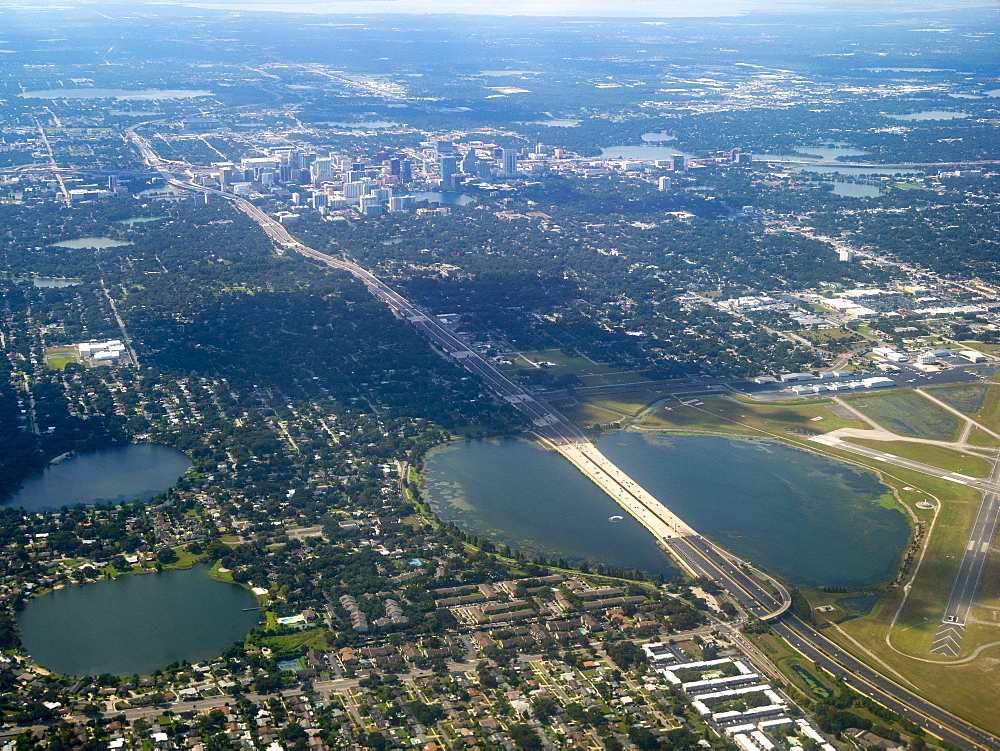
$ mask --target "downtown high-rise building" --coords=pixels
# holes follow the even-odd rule
[[[516,149],[508,149],[506,148],[502,150],[502,174],[506,177],[513,177],[517,175],[517,165],[518,157]]]

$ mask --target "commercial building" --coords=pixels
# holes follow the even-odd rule
[[[502,169],[504,177],[513,177],[517,175],[518,171],[518,157],[516,149],[505,149],[502,150]]]

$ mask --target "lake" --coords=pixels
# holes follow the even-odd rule
[[[827,181],[833,185],[832,193],[839,196],[848,197],[876,197],[881,194],[881,190],[879,186],[845,181],[831,180]]]
[[[17,619],[25,652],[44,667],[62,674],[81,676],[108,673],[120,676],[147,675],[174,662],[185,660],[194,663],[217,656],[229,646],[245,637],[258,623],[255,595],[237,585],[213,580],[205,563],[186,570],[166,570],[160,573],[125,576],[57,590],[29,600]]]
[[[52,244],[53,247],[67,248],[72,249],[100,249],[131,245],[132,243],[107,237],[85,237],[64,241]]]
[[[886,114],[886,117],[897,120],[906,121],[936,121],[943,120],[962,119],[970,117],[970,113],[955,111],[933,110],[924,111],[901,115],[895,114]]]
[[[624,432],[601,436],[597,447],[699,532],[740,556],[799,585],[865,588],[892,578],[910,537],[905,514],[872,502],[888,490],[871,474],[844,463],[774,443],[742,441],[711,436],[661,436]],[[511,545],[530,555],[540,552],[573,560],[586,559],[625,568],[661,571],[667,564],[651,535],[562,457],[522,441],[463,442],[432,453],[425,462],[425,495],[438,515],[472,533]],[[617,514],[626,517],[616,524],[608,520]]]
[[[35,288],[63,288],[82,284],[82,279],[76,278],[31,277],[30,280]]]
[[[868,166],[860,167],[845,165],[821,165],[802,164],[791,167],[795,171],[827,175],[837,173],[846,176],[853,176],[864,177],[878,175],[919,174],[923,171],[910,168],[903,168],[892,166],[872,167]]]
[[[902,511],[880,507],[872,501],[888,491],[873,475],[848,464],[773,442],[737,440],[714,436],[668,436],[622,432],[601,437],[597,443],[602,452],[700,533],[737,555],[799,585],[862,588],[881,583],[893,577],[909,539],[909,524]]]
[[[602,148],[600,157],[606,159],[630,159],[643,161],[668,160],[677,154],[688,158],[693,158],[691,155],[672,147],[647,144],[645,145],[619,145]]]
[[[152,222],[167,218],[164,216],[154,216],[150,217],[136,217],[122,220],[118,220],[112,223],[130,226]]]
[[[3,502],[5,506],[22,507],[31,512],[57,510],[64,505],[69,506],[114,502],[145,501],[171,488],[192,465],[187,456],[173,448],[157,444],[144,443],[78,454],[46,468],[39,474],[26,478],[20,491]]]
[[[530,557],[540,554],[559,557],[575,562],[586,560],[628,570],[636,568],[670,578],[679,574],[649,532],[625,512],[615,502],[562,457],[523,440],[464,441],[432,451],[425,460],[422,492],[439,518],[454,522],[466,531],[518,549]]]
[[[554,127],[578,127],[582,121],[577,119],[547,119],[549,120],[528,121],[523,124],[530,125],[538,125]]]
[[[477,200],[472,196],[458,193],[452,193],[433,191],[419,191],[408,194],[413,196],[418,201],[425,201],[450,205],[464,206]]]
[[[23,98],[36,99],[99,99],[110,98],[122,100],[151,100],[181,99],[210,96],[212,92],[205,90],[169,90],[149,89],[135,90],[96,88],[68,88],[28,91],[18,95]]]

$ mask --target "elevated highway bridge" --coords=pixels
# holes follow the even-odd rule
[[[452,358],[525,416],[542,442],[569,460],[646,528],[690,575],[714,579],[751,616],[771,623],[773,628],[799,651],[855,689],[921,726],[931,733],[962,748],[1000,750],[1000,739],[983,731],[891,679],[821,635],[807,623],[789,613],[793,598],[781,583],[711,543],[676,516],[592,445],[578,427],[537,396],[525,391],[460,338],[364,268],[352,262],[317,251],[295,240],[283,226],[249,201],[178,178],[171,167],[159,159],[146,140],[131,129],[127,132],[146,159],[172,186],[183,190],[213,194],[234,204],[260,225],[282,252],[295,252],[351,274],[401,317],[413,324],[440,352]]]

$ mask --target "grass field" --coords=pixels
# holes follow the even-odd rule
[[[989,448],[994,448],[1000,446],[1000,441],[993,436],[977,428],[973,428],[970,432],[968,438],[968,443],[974,446]]]
[[[887,429],[898,434],[941,441],[954,441],[961,422],[954,416],[913,391],[893,391],[876,394],[854,395],[844,397],[850,404]]]
[[[666,392],[654,390],[637,390],[625,394],[582,396],[577,396],[578,401],[572,403],[555,405],[569,418],[584,425],[612,423],[629,420],[637,416],[649,406],[670,395]]]
[[[705,397],[697,400],[703,403],[699,406],[686,406],[678,402],[669,402],[635,424],[646,429],[707,431],[743,435],[752,435],[756,433],[755,428],[779,435],[791,434],[810,435],[828,432],[842,427],[867,428],[866,424],[859,420],[844,419],[833,414],[827,407],[828,401],[811,401],[805,404],[786,405],[766,404],[738,401],[728,397]]]
[[[559,375],[570,373],[580,376],[593,374],[600,375],[616,373],[620,371],[607,365],[593,362],[583,357],[568,356],[559,349],[552,349],[548,350],[521,352],[513,362],[513,366],[519,368],[532,368],[545,363],[551,363],[547,368],[554,374]]]
[[[761,652],[765,654],[786,678],[788,682],[796,688],[805,696],[812,700],[828,696],[832,690],[832,681],[824,680],[827,676],[812,663],[792,648],[783,640],[772,634],[754,634],[747,637]]]
[[[872,448],[897,456],[910,459],[951,471],[973,477],[987,477],[991,470],[991,463],[986,459],[939,446],[903,441],[882,441],[870,439],[843,437],[845,441]]]
[[[638,384],[649,380],[634,372],[622,371],[606,364],[593,362],[584,357],[567,355],[559,348],[539,351],[529,351],[518,353],[512,363],[500,368],[509,373],[542,367],[553,376],[576,375],[584,386],[597,386]]]
[[[79,360],[76,348],[71,346],[61,346],[46,349],[44,353],[45,364],[49,369],[60,370],[70,363],[77,363]]]
[[[291,655],[304,648],[325,648],[327,644],[325,636],[326,630],[322,628],[313,628],[300,630],[290,634],[274,636],[266,636],[259,638],[260,646],[268,647],[276,652]]]
[[[788,430],[804,428],[823,432],[839,427],[866,427],[860,421],[837,418],[820,402],[782,406],[741,402],[730,398],[703,398],[699,408],[676,405],[669,411],[661,408],[637,424],[642,427],[682,431],[759,435],[753,426],[810,450],[872,469],[884,483],[891,486],[926,530],[934,518],[935,511],[915,508],[918,501],[940,502],[940,510],[919,571],[892,634],[891,647],[885,643],[887,632],[903,595],[902,586],[888,589],[871,613],[846,620],[837,627],[826,628],[823,633],[858,655],[857,641],[871,654],[860,656],[885,671],[871,655],[897,671],[921,693],[939,702],[951,711],[991,731],[1000,733],[1000,716],[995,711],[994,697],[1000,692],[1000,672],[994,668],[1000,656],[1000,648],[986,650],[985,659],[962,665],[949,665],[930,657],[929,649],[979,505],[980,493],[972,488],[835,449],[823,448]],[[791,668],[798,661],[813,677],[821,678],[802,657],[785,646],[769,645],[765,651],[799,689],[812,690],[807,680]],[[982,644],[1000,639],[1000,628],[972,623],[967,633],[963,656]],[[926,409],[931,418],[949,415],[915,393],[907,392],[916,401],[894,399],[875,410]],[[978,600],[993,604],[987,593],[1000,590],[1000,555],[991,557]],[[844,594],[809,592],[812,604],[832,604]],[[828,618],[837,622],[847,614],[839,606]],[[876,443],[888,452],[893,443]],[[737,426],[725,418],[742,422]],[[825,419],[812,422],[817,415]]]
[[[988,385],[979,383],[969,384],[951,385],[927,389],[933,396],[966,414],[972,415],[978,412],[983,408],[985,400],[990,390]]]
[[[902,588],[889,589],[870,615],[848,620],[840,624],[840,628],[881,660],[913,682],[921,692],[951,711],[995,733],[1000,731],[1000,715],[996,714],[993,699],[1000,691],[1000,674],[994,667],[1000,655],[1000,648],[987,650],[981,659],[968,664],[954,665],[936,661],[929,655],[930,643],[939,623],[968,533],[979,506],[979,494],[971,488],[894,467],[892,473],[898,480],[931,491],[941,502],[940,516],[934,528],[918,579],[914,582],[891,639],[892,646],[907,654],[900,654],[886,644],[886,633],[903,595]],[[1000,640],[1000,628],[971,624],[964,643],[963,656],[969,654],[979,645]],[[857,653],[857,647],[832,628],[826,628],[824,634]],[[1000,566],[992,559],[994,579],[983,580],[1000,582]],[[816,614],[821,621],[824,614]]]

